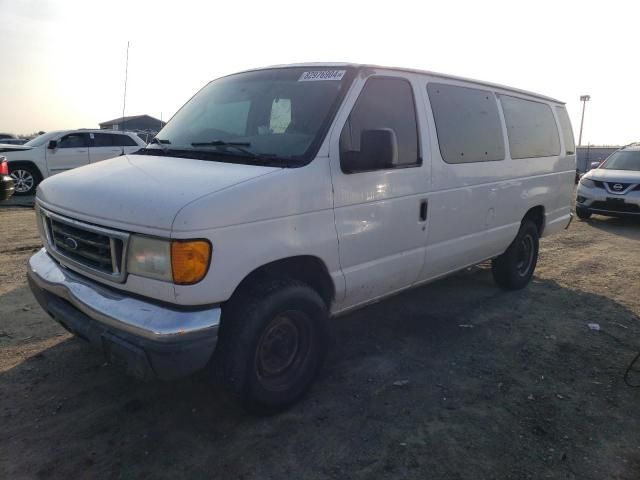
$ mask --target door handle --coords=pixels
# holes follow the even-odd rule
[[[420,203],[420,212],[419,210],[420,221],[422,221],[423,222],[427,220],[428,212],[428,200],[426,199],[422,199]]]

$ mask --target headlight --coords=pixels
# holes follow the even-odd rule
[[[580,184],[587,188],[594,188],[595,186],[595,185],[594,181],[588,178],[583,177],[583,178],[580,179]]]
[[[127,262],[127,271],[133,274],[165,281],[172,281],[172,277],[170,253],[170,242],[165,240],[142,236],[132,235],[130,238]]]
[[[209,267],[211,256],[211,246],[207,240],[176,240],[172,241],[143,236],[132,235],[130,239],[127,262],[127,269],[129,273],[164,281],[172,281],[177,284],[184,285],[198,283],[205,275]]]

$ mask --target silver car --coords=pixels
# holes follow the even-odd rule
[[[640,216],[640,144],[633,144],[622,148],[613,153],[598,167],[591,170],[581,178],[578,186],[576,204],[576,214],[581,219],[587,219],[593,214],[612,216]]]

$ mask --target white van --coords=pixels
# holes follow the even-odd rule
[[[124,154],[135,152],[146,145],[135,133],[119,131],[81,129],[77,130],[52,131],[41,135],[22,145],[13,145],[5,144],[0,139],[0,154],[8,158],[10,173],[15,183],[15,194],[20,195],[32,195],[35,191],[38,183],[49,176],[67,170]]]
[[[275,410],[296,401],[311,383],[321,365],[327,342],[327,319],[491,258],[496,282],[505,289],[524,288],[537,266],[538,238],[568,227],[576,158],[570,123],[563,102],[520,90],[428,72],[363,65],[313,64],[258,69],[211,81],[178,112],[145,150],[58,175],[41,183],[37,195],[38,223],[45,247],[29,260],[29,282],[42,307],[66,328],[96,345],[109,359],[141,377],[171,379],[210,366],[245,404]]]

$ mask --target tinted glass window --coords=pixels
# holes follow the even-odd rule
[[[556,107],[556,113],[557,113],[565,145],[566,154],[571,154],[575,153],[575,147],[574,138],[572,130],[571,123],[567,112],[565,107]]]
[[[117,134],[119,135],[114,135],[115,139],[114,140],[114,145],[121,146],[136,146],[137,144],[132,138],[127,135],[123,135]]]
[[[560,142],[557,127],[551,109],[548,105],[539,102],[503,95],[499,95],[504,112],[511,155],[513,159],[553,156],[560,154]]]
[[[88,141],[86,133],[74,133],[62,137],[58,143],[58,148],[77,148],[88,147]]]
[[[113,146],[112,138],[115,136],[110,134],[94,133],[93,136],[93,147],[109,147]]]
[[[492,92],[476,89],[444,84],[428,83],[427,88],[435,123],[441,155],[444,161],[448,163],[462,163],[503,160],[505,156],[503,133],[496,100]]]
[[[379,129],[391,129],[395,134],[397,142],[397,166],[419,165],[418,139],[414,97],[410,83],[402,79],[380,78],[371,78],[365,85],[341,133],[340,140],[341,159],[348,155],[357,157],[360,153],[360,145],[361,135],[364,130]],[[368,164],[366,158],[358,158],[358,164],[362,166],[357,170],[371,170],[376,168],[373,164]]]

